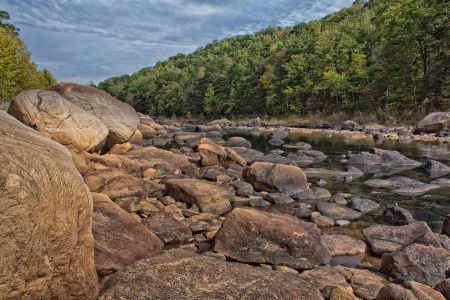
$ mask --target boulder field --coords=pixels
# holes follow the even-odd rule
[[[159,124],[147,116],[136,113],[130,106],[94,88],[70,83],[60,83],[46,90],[23,91],[12,102],[7,113],[0,111],[0,299],[400,299],[447,299],[449,294],[450,248],[450,215],[443,224],[442,234],[434,233],[426,223],[415,221],[409,212],[397,206],[388,208],[383,215],[390,225],[371,225],[353,236],[337,229],[347,227],[380,209],[380,205],[373,200],[346,193],[331,194],[325,187],[328,180],[350,184],[355,179],[372,172],[370,167],[386,167],[386,175],[400,166],[415,167],[421,164],[393,151],[379,149],[346,156],[347,169],[343,171],[298,167],[323,161],[327,156],[304,142],[291,146],[296,152],[286,156],[278,148],[267,155],[252,149],[251,143],[240,137],[224,140],[224,126],[231,126],[227,120],[192,126],[164,122]],[[423,183],[402,177],[367,180],[364,184],[378,188],[388,188],[402,196],[419,195],[425,191],[447,187],[444,176],[449,167],[432,161],[426,169],[436,183]],[[272,144],[281,144],[290,132],[290,128],[275,128],[270,132]],[[364,134],[364,127],[348,120],[341,128],[346,131]],[[260,118],[248,122],[250,132],[260,132]],[[172,141],[179,146],[166,151],[157,147]],[[350,267],[345,264],[359,257],[367,259]],[[312,186],[309,178],[321,179],[320,186]],[[447,130],[445,120],[439,117],[442,124],[437,130]],[[433,130],[428,124],[415,130]]]

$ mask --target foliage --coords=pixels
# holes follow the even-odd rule
[[[366,113],[366,115],[382,115],[385,111],[395,116],[401,116],[403,111],[422,113],[426,111],[450,109],[450,51],[449,47],[450,25],[450,0],[358,0],[350,7],[321,19],[286,28],[270,27],[253,34],[242,35],[213,42],[188,55],[180,54],[130,75],[110,78],[99,84],[100,88],[116,97],[133,105],[137,110],[154,115],[178,116],[206,114],[211,117],[257,114],[271,116],[298,114],[304,117],[314,115],[331,115],[339,112],[343,115]]]
[[[36,88],[45,88],[56,83],[56,81],[52,74],[46,68],[39,72],[36,65],[31,60],[25,44],[18,34],[17,28],[10,24],[5,24],[4,21],[9,19],[9,13],[0,10],[0,103],[12,100],[18,93],[24,90]]]

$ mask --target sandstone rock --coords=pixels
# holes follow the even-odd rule
[[[362,241],[358,239],[345,235],[331,234],[326,234],[321,236],[321,243],[326,249],[331,256],[354,255],[361,253],[365,253],[366,249],[366,244]]]
[[[340,204],[329,202],[319,202],[316,206],[317,211],[318,211],[323,215],[329,217],[334,220],[352,220],[360,218],[362,215],[361,213],[357,211]]]
[[[108,94],[102,91],[92,87],[73,83],[59,83],[49,88],[50,90],[58,92],[62,96],[74,104],[88,112],[98,117],[104,124],[108,128],[109,132],[103,151],[105,152],[110,149],[113,145],[123,143],[128,141],[140,124],[139,118],[134,109],[129,105],[116,99]]]
[[[371,200],[363,198],[352,198],[348,204],[346,205],[349,207],[363,214],[370,213],[378,209],[380,205],[377,203]]]
[[[376,300],[422,300],[424,298],[417,298],[412,291],[400,285],[396,284],[389,284],[380,289],[379,293],[377,296]]]
[[[350,292],[352,292],[352,287],[347,281],[345,277],[336,269],[327,265],[328,266],[319,267],[315,269],[302,272],[299,277],[304,280],[310,283],[322,292],[327,286],[341,287]]]
[[[268,193],[265,197],[264,199],[274,204],[285,204],[290,203],[296,201],[284,193]]]
[[[220,215],[228,212],[232,209],[230,201],[233,195],[230,190],[218,185],[204,181],[193,179],[171,179],[166,182],[166,193],[179,201],[190,204],[194,204],[198,206],[201,212],[210,213]]]
[[[128,139],[128,143],[136,145],[142,145],[143,143],[143,137],[141,132],[139,131],[141,130],[136,129],[132,136]]]
[[[441,300],[445,300],[444,296],[438,291],[433,289],[433,288],[424,284],[418,282],[412,281],[407,281],[403,283],[402,282],[402,286],[411,290],[416,297],[418,299]]]
[[[241,262],[260,263],[266,263],[287,266],[296,269],[310,269],[327,263],[330,259],[329,254],[320,243],[320,231],[317,226],[286,215],[277,215],[251,209],[235,209],[226,217],[220,230],[216,235],[215,240],[214,251],[225,255],[230,258]]]
[[[72,145],[80,149],[92,152],[98,151],[104,146],[108,133],[108,129],[99,118],[85,111],[62,97],[56,92],[44,90],[29,90],[21,93],[12,101],[7,112],[17,119],[28,126],[33,128],[63,145]]]
[[[180,244],[184,243],[192,237],[191,231],[189,229],[186,225],[172,217],[170,214],[162,211],[153,211],[148,213],[148,218],[142,219],[142,223],[157,236],[163,241],[165,245],[174,244]]]
[[[196,132],[208,132],[215,131],[224,132],[219,124],[214,124],[212,125],[197,125],[195,129]]]
[[[362,130],[362,126],[361,126],[355,122],[350,120],[348,120],[344,122],[341,127],[342,130],[358,131]]]
[[[93,223],[93,233],[95,241],[94,247],[95,253],[95,261],[97,272],[100,276],[107,276],[141,259],[148,258],[162,253],[163,243],[158,237],[128,213],[113,202],[106,195],[93,193],[94,204]]]
[[[385,221],[391,225],[407,225],[412,224],[417,222],[413,217],[409,211],[403,208],[397,206],[393,206],[391,207],[387,207],[385,211],[383,213],[383,217]]]
[[[414,134],[418,134],[422,132],[427,133],[435,133],[441,131],[445,131],[450,130],[450,114],[445,112],[435,112],[429,114],[422,119],[416,126],[413,132]]]
[[[415,281],[426,284],[430,286],[434,286],[446,278],[446,273],[450,266],[450,253],[445,249],[417,244],[412,244],[408,246],[391,253],[386,253],[382,255],[382,259],[381,270],[386,274],[393,277],[397,277],[402,276],[410,278]]]
[[[253,267],[247,265],[227,262],[219,259],[180,250],[170,250],[159,256],[139,261],[133,265],[113,275],[105,285],[101,292],[100,300],[125,299],[150,299],[154,298],[165,299],[270,299],[299,299],[318,300],[323,298],[319,291],[314,287],[300,279],[296,275]]]
[[[327,189],[318,187],[314,187],[298,193],[296,193],[293,197],[293,198],[299,201],[310,200],[326,200],[330,198],[331,196],[330,192]]]
[[[257,162],[244,169],[243,176],[247,182],[251,183],[257,191],[278,192],[284,193],[288,195],[292,195],[304,191],[309,188],[306,176],[299,167],[261,162]]]
[[[124,209],[129,212],[135,212],[135,206],[142,200],[146,198],[149,194],[144,180],[133,176],[132,175],[124,174],[115,177],[109,180],[105,181],[104,185],[97,191],[104,194],[105,194]]]
[[[203,167],[207,166],[220,165],[224,167],[224,168],[228,168],[230,164],[238,164],[242,166],[248,165],[244,158],[243,158],[232,149],[226,148],[216,144],[207,138],[203,138],[198,142],[197,147],[199,153],[201,158],[201,164]]]
[[[154,138],[157,132],[157,131],[150,126],[145,124],[142,124],[142,123],[138,126],[138,130],[141,132],[143,140],[144,139],[150,139]]]
[[[363,234],[367,239],[374,253],[378,255],[395,251],[400,248],[415,243],[420,243],[426,245],[432,245],[436,247],[440,247],[440,242],[425,222],[419,222],[413,224],[401,226],[373,225],[363,230]]]
[[[93,247],[94,243],[91,231],[92,199],[80,175],[73,164],[69,152],[63,146],[39,134],[4,112],[0,110],[0,264],[0,299],[95,299],[98,293],[97,276],[95,271]]]
[[[450,299],[450,279],[447,278],[439,283],[434,287],[435,290],[439,292],[443,295],[445,299]]]

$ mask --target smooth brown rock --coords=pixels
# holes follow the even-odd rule
[[[326,264],[332,258],[320,243],[320,229],[314,224],[305,222],[293,217],[268,213],[252,209],[240,208],[242,209],[235,209],[226,217],[221,228],[215,237],[215,242],[214,251],[240,262],[270,264],[286,266],[296,269],[311,269]]]
[[[442,248],[437,248],[432,246],[428,246],[417,244],[412,244],[408,246],[391,253],[386,253],[382,255],[381,269],[386,274],[393,277],[406,276],[415,281],[426,284],[430,286],[434,286],[446,278],[446,274],[450,267],[450,252]]]
[[[328,265],[311,270],[304,271],[300,274],[300,278],[310,283],[322,292],[327,286],[341,287],[350,292],[352,292],[352,286],[348,283],[346,279],[338,270]]]
[[[184,243],[192,237],[191,230],[186,225],[172,217],[169,213],[161,211],[150,211],[147,218],[142,219],[142,223],[150,230],[154,233],[163,241],[165,245],[174,244],[180,244]]]
[[[288,195],[292,195],[307,190],[309,187],[305,173],[300,168],[296,166],[269,163],[267,162],[256,162],[244,169],[243,176],[247,182],[251,183],[257,191],[278,192],[284,193]]]
[[[440,247],[440,243],[435,234],[431,230],[425,222],[420,222],[412,224],[401,226],[373,225],[363,230],[363,234],[367,239],[373,251],[376,255],[392,252],[400,248],[414,243],[418,243],[426,245],[432,245],[436,247]]]
[[[230,190],[219,185],[201,180],[193,179],[171,179],[166,182],[166,193],[178,201],[197,205],[201,212],[210,213],[220,215],[229,212],[232,208],[230,200],[234,195]]]
[[[156,134],[156,130],[151,127],[151,126],[144,124],[141,123],[138,127],[138,130],[141,132],[143,140],[144,139],[150,139],[154,138]]]
[[[59,95],[57,92],[44,90],[35,89],[22,92],[14,98],[9,107],[8,112],[17,119],[28,126],[33,128],[61,144],[66,145],[72,145],[80,149],[93,152],[97,151],[103,147],[109,132],[108,129],[99,118],[85,111]]]
[[[95,299],[98,293],[97,280],[94,263],[93,238],[91,231],[92,209],[92,199],[80,175],[73,164],[68,149],[42,135],[0,110],[0,266],[0,299]]]
[[[246,166],[247,162],[238,154],[234,150],[218,145],[209,139],[207,138],[203,138],[198,142],[196,147],[199,153],[201,159],[200,161],[202,167],[218,165],[224,166],[222,167],[227,168],[232,164],[237,164],[242,166]]]
[[[411,281],[407,281],[401,284],[403,285],[394,284],[390,284],[383,287],[380,291],[376,299],[379,300],[445,300],[444,296],[440,293],[432,288],[426,285],[416,282]]]
[[[74,104],[86,111],[98,117],[108,129],[109,133],[104,147],[103,152],[107,151],[116,144],[121,144],[128,141],[138,127],[140,123],[139,117],[133,108],[129,104],[120,101],[108,94],[100,90],[93,87],[71,83],[63,82],[50,87],[49,90],[55,91]]]
[[[323,297],[316,288],[303,281],[296,275],[253,267],[247,265],[227,262],[219,259],[180,250],[171,250],[159,256],[142,260],[111,276],[101,292],[100,300],[125,299],[220,299],[282,299],[323,300]]]
[[[326,234],[321,236],[321,243],[326,249],[330,254],[332,256],[351,255],[355,255],[360,253],[364,253],[366,249],[366,244],[362,241],[358,239],[345,235],[330,234]]]
[[[159,238],[142,224],[136,220],[127,212],[110,200],[108,196],[97,193],[92,193],[94,201],[93,228],[92,228],[95,241],[95,263],[97,271],[100,276],[107,276],[141,259],[148,258],[162,253],[163,243]]]
[[[129,212],[135,211],[135,207],[139,202],[147,197],[149,193],[148,192],[146,184],[143,179],[132,176],[133,175],[123,174],[125,175],[120,175],[106,181],[103,186],[99,190],[99,192],[105,194],[112,199],[115,203],[119,204],[122,208]]]
[[[358,300],[358,298],[350,291],[344,288],[336,286],[331,286],[329,285],[325,287],[325,288],[322,292],[323,296],[324,295],[327,300]]]

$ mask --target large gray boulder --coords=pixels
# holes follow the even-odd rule
[[[91,232],[92,218],[92,198],[80,175],[73,164],[68,150],[59,144],[39,134],[3,111],[0,111],[0,262],[0,299],[95,299],[98,293],[97,278],[94,262],[94,240]]]
[[[414,134],[418,134],[422,132],[427,133],[435,133],[441,131],[446,131],[450,130],[450,113],[444,112],[435,112],[429,114],[422,119],[416,126],[413,132]]]
[[[433,160],[429,160],[426,165],[425,168],[428,174],[431,178],[435,178],[443,176],[449,173],[450,173],[450,167],[440,162]]]
[[[291,195],[307,190],[309,187],[305,173],[297,166],[277,164],[266,162],[256,162],[244,169],[243,176],[245,180],[254,186],[255,190],[260,191],[275,192],[279,192]]]
[[[316,225],[302,221],[296,218],[285,215],[278,215],[251,209],[241,208],[243,209],[234,209],[226,218],[223,223],[222,227],[215,237],[214,251],[218,252],[236,261],[251,263],[265,263],[286,266],[296,269],[311,269],[327,263],[331,258],[329,254],[320,242],[321,231]]]
[[[401,226],[373,225],[364,229],[363,234],[367,239],[373,251],[376,255],[381,255],[384,253],[388,253],[396,251],[396,250],[414,243],[419,243],[427,245],[432,245],[436,247],[440,247],[440,243],[436,236],[425,222],[418,222],[413,224]]]
[[[99,118],[92,114],[88,113],[79,107],[62,97],[56,92],[52,91],[35,89],[22,92],[16,96],[9,106],[8,113],[26,125],[31,127],[63,145],[71,145],[83,150],[92,152],[100,150],[104,145],[109,132],[108,129]]]
[[[353,165],[365,165],[388,166],[418,166],[422,164],[417,161],[410,159],[396,151],[373,148],[370,153],[368,152],[363,152],[359,154],[350,154],[348,158],[348,164]]]
[[[158,237],[127,212],[110,200],[108,196],[97,193],[93,193],[94,204],[93,225],[92,229],[95,241],[94,247],[95,253],[95,261],[97,272],[100,276],[107,276],[141,259],[148,258],[162,253],[163,243]]]
[[[321,293],[312,285],[302,280],[296,275],[253,267],[243,264],[226,262],[218,259],[181,250],[172,250],[166,252],[162,255],[140,261],[112,275],[101,291],[100,300],[131,299],[197,299],[201,300],[218,299],[282,299],[305,300],[323,300]]]
[[[88,112],[98,117],[105,125],[109,131],[103,151],[105,152],[115,145],[127,142],[134,133],[140,124],[139,118],[135,110],[128,104],[120,101],[106,93],[93,87],[71,83],[64,82],[51,86],[49,89],[57,92],[66,99]]]

